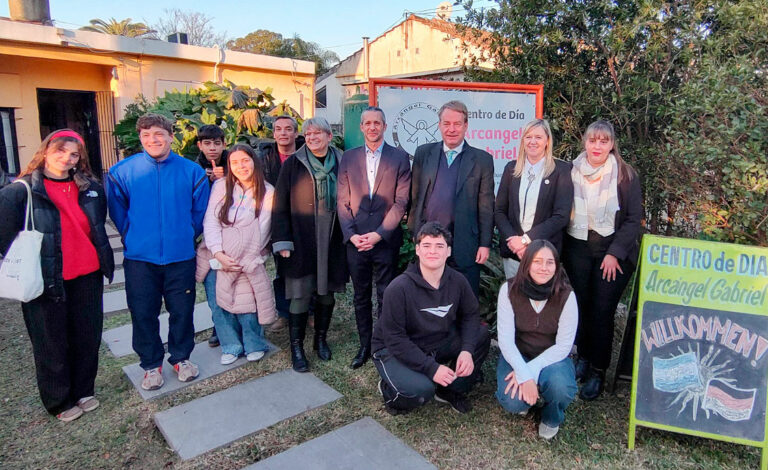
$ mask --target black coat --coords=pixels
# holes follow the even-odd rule
[[[263,166],[264,177],[267,182],[276,187],[281,167],[282,166],[279,153],[276,142],[261,142],[256,149],[257,155],[261,158]],[[298,149],[304,145],[304,136],[298,136],[296,140],[296,149]]]
[[[571,176],[571,163],[555,159],[555,168],[552,173],[541,181],[532,228],[526,233],[531,240],[544,239],[550,241],[561,253],[562,247],[563,233],[569,222],[573,203],[573,184]],[[499,231],[499,241],[501,257],[518,259],[506,244],[506,239],[512,236],[520,236],[524,234],[520,223],[519,194],[521,178],[514,176],[516,162],[511,162],[506,165],[501,180],[495,203],[495,221]]]
[[[41,250],[41,263],[44,282],[44,295],[57,299],[64,299],[63,271],[63,263],[61,247],[61,231],[60,212],[48,197],[44,184],[44,178],[41,170],[36,170],[30,175],[23,177],[31,186],[33,198],[35,229],[44,234]],[[91,239],[97,253],[102,274],[111,282],[114,270],[114,258],[105,229],[107,206],[105,193],[102,185],[94,180],[89,180],[87,184],[79,187],[78,202],[89,222]],[[23,231],[27,197],[26,188],[21,184],[13,183],[0,190],[0,231],[0,252],[5,254],[19,231]]]
[[[316,202],[314,181],[311,174],[306,154],[309,150],[302,148],[283,163],[276,186],[272,218],[272,235],[273,251],[278,252],[285,249],[292,250],[290,258],[277,257],[280,271],[287,277],[299,278],[316,273],[317,259],[317,250],[315,220]],[[343,244],[343,237],[338,218],[334,210],[329,253],[328,280],[329,285],[344,285],[348,278],[345,248]],[[329,147],[329,151],[335,152],[337,163],[334,171],[337,175],[342,152],[333,147]]]
[[[620,209],[616,212],[614,225],[615,229],[613,240],[606,253],[613,255],[619,260],[627,261],[636,266],[639,255],[642,226],[642,221],[644,214],[642,199],[642,191],[640,179],[634,169],[625,163],[620,170],[619,181],[617,185],[618,199]]]
[[[465,141],[461,156],[455,197],[454,224],[452,255],[458,267],[474,266],[478,247],[491,247],[493,230],[494,182],[494,174],[493,159],[488,152],[469,146]],[[443,147],[443,141],[418,146],[415,154],[412,168],[411,191],[411,206],[408,221],[408,227],[414,237],[425,222],[426,209],[435,182]]]

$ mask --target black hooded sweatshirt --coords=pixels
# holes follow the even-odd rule
[[[462,350],[474,353],[480,324],[479,315],[479,305],[467,280],[461,273],[447,266],[441,279],[439,288],[435,288],[422,277],[418,261],[409,266],[405,272],[394,279],[385,290],[381,315],[374,329],[372,348],[374,352],[385,348],[406,366],[432,378],[439,366],[434,357],[434,353],[455,331],[461,336]]]

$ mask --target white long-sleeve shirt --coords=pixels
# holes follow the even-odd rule
[[[508,283],[504,283],[499,290],[497,307],[497,323],[498,341],[503,357],[512,367],[515,372],[518,383],[522,383],[532,379],[538,384],[539,375],[542,369],[567,357],[573,346],[578,325],[578,308],[575,295],[572,291],[564,305],[559,321],[555,344],[545,350],[538,356],[526,362],[515,343],[515,313],[508,296]],[[538,307],[531,299],[531,305],[538,315],[545,306],[547,301],[543,301]]]

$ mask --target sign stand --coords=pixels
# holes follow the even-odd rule
[[[641,426],[762,448],[761,469],[768,470],[768,422],[765,417],[768,406],[768,249],[756,247],[646,235],[642,240],[628,441],[629,450],[635,447],[637,427]]]

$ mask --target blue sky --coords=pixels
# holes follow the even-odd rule
[[[164,8],[176,8],[202,12],[212,17],[217,32],[225,31],[230,38],[236,38],[258,29],[267,29],[289,37],[297,33],[303,39],[315,42],[335,52],[343,59],[361,47],[363,36],[376,37],[401,21],[406,10],[431,19],[441,0],[385,0],[381,1],[359,0],[355,2],[335,0],[277,0],[273,1],[255,0],[187,0],[183,2],[162,0],[50,0],[51,16],[57,26],[72,29],[88,24],[89,20],[95,18],[121,20],[125,18],[152,23],[162,16]],[[7,0],[0,0],[0,16],[9,16],[9,9]],[[492,0],[475,0],[475,6],[493,6]],[[454,6],[454,18],[463,13],[463,9]]]

